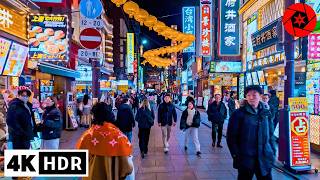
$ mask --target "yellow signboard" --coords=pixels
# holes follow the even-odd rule
[[[290,113],[291,112],[308,112],[308,107],[307,98],[303,97],[296,97],[292,98],[289,98]]]
[[[19,14],[19,13],[4,5],[0,4],[0,30],[6,32],[22,39],[27,40],[27,26],[26,15],[23,14]]]

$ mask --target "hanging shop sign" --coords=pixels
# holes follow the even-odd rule
[[[127,33],[127,73],[134,73],[134,69],[133,65],[134,59],[134,33]]]
[[[190,34],[195,35],[195,16],[196,12],[195,11],[195,7],[184,7],[182,8],[183,22],[183,32],[187,34]],[[183,52],[187,53],[191,52],[195,52],[195,42],[193,42],[189,47],[183,50]]]
[[[290,166],[293,168],[299,168],[304,167],[308,168],[311,164],[310,159],[310,153],[309,130],[310,128],[308,118],[308,105],[307,98],[303,97],[298,97],[300,98],[289,98],[290,114],[290,129],[289,133],[290,141]]]
[[[295,85],[305,85],[306,79],[306,73],[304,72],[295,72]]]
[[[26,15],[20,14],[12,9],[2,4],[0,4],[0,30],[6,32],[22,39],[27,40],[27,26]]]
[[[201,43],[200,55],[205,56],[211,56],[212,42],[212,7],[211,3],[207,3],[206,1],[206,4],[201,3],[200,8],[201,8],[200,17],[201,21],[200,30],[201,36],[200,41],[201,39],[200,45]]]
[[[214,73],[215,72],[216,62],[212,61],[210,61],[209,73]]]
[[[24,67],[25,63],[28,53],[28,47],[13,42],[11,46],[10,51],[7,58],[6,64],[3,70],[3,75],[11,76],[15,76],[19,77],[21,74]]]
[[[8,53],[9,53],[10,47],[10,46],[12,42],[6,39],[0,37],[0,75],[2,72],[3,68],[4,68]]]
[[[263,49],[271,46],[279,42],[280,40],[280,34],[282,31],[282,26],[281,19],[279,19],[275,21],[266,26],[262,29],[256,32],[251,35],[253,49],[255,53],[256,52]]]
[[[257,59],[250,61],[247,62],[247,70],[251,70],[260,69],[262,68],[271,66],[279,64],[284,63],[285,57],[285,53],[283,52],[281,53],[279,53],[273,54],[269,56],[262,58]]]
[[[240,37],[239,18],[239,14],[238,12],[240,4],[240,0],[221,0],[220,6],[219,25],[219,55],[222,56],[239,56],[240,54]]]
[[[211,74],[210,73],[209,84],[211,85],[228,86],[232,86],[233,80],[233,76],[234,75],[230,74],[215,73]]]
[[[69,43],[68,38],[68,20],[67,16],[63,15],[30,15],[29,18],[30,25],[29,28],[29,59],[32,61],[68,61],[69,57],[68,56]]]
[[[320,34],[310,34],[308,37],[308,59],[320,59]]]
[[[215,68],[215,72],[223,72],[236,73],[240,73],[242,68],[242,62],[216,62]]]
[[[258,13],[254,13],[247,21],[247,30],[245,31],[246,33],[246,46],[246,61],[250,61],[254,59],[254,51],[253,51],[251,35],[257,31],[258,29],[258,20],[257,22],[258,17]]]
[[[102,4],[100,0],[81,0],[80,3],[79,7],[80,9],[80,13],[84,16],[90,19],[94,19],[100,16],[102,12],[103,8]]]
[[[92,68],[91,66],[87,66],[81,65],[83,66],[79,66],[78,65],[77,70],[80,74],[80,76],[76,78],[76,81],[80,81],[85,82],[83,81],[89,82],[87,81],[91,82],[92,80]]]
[[[202,57],[198,57],[196,58],[197,72],[203,71],[202,70]]]

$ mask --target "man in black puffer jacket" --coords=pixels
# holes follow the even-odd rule
[[[134,115],[132,109],[129,104],[131,104],[130,103],[128,98],[124,98],[121,105],[120,106],[117,113],[117,118],[115,124],[128,138],[131,143],[132,140],[132,130],[135,125]]]
[[[9,103],[9,107],[6,120],[8,127],[9,136],[8,143],[8,148],[18,149],[30,149],[30,141],[33,140],[36,135],[36,132],[34,128],[35,123],[34,114],[32,110],[32,104],[28,100],[31,95],[31,91],[27,87],[21,86],[18,89],[18,97],[14,99]]]
[[[161,104],[160,105],[158,111],[158,124],[162,131],[162,137],[164,148],[164,153],[166,153],[167,154],[169,150],[169,142],[171,130],[171,125],[175,126],[177,121],[177,115],[175,107],[171,102],[171,98],[170,94],[166,94],[164,98],[164,102]]]
[[[225,105],[221,100],[221,95],[219,94],[215,94],[215,101],[208,106],[207,115],[208,113],[208,120],[212,122],[212,146],[215,147],[216,139],[216,135],[218,130],[218,136],[217,147],[222,148],[221,143],[224,120],[227,118],[227,109]]]
[[[248,86],[245,91],[246,100],[245,105],[234,112],[229,121],[227,133],[227,143],[234,162],[234,168],[238,170],[238,179],[242,180],[243,179],[248,180],[252,179],[254,174],[256,175],[256,179],[272,179],[271,169],[276,153],[274,133],[272,120],[272,116],[266,104],[260,102],[261,98],[262,90],[260,86]]]

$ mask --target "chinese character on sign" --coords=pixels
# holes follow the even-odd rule
[[[205,16],[202,21],[202,22],[204,26],[208,26],[209,22],[209,17],[207,16]]]
[[[228,10],[227,12],[226,10],[226,15],[225,16],[226,20],[232,19],[230,20],[232,20],[237,17],[237,12],[233,10]]]
[[[227,0],[225,4],[226,7],[235,7],[236,0]]]
[[[232,46],[236,45],[235,44],[234,42],[236,38],[232,36],[229,36],[225,37],[224,41],[225,39],[225,45],[229,47]]]
[[[306,122],[301,119],[299,119],[299,126],[296,126],[295,128],[298,133],[304,133],[306,130],[307,129]]]
[[[4,28],[8,28],[11,27],[9,26],[13,24],[12,17],[12,16],[8,10],[4,9],[0,9],[0,23]]]
[[[232,23],[228,24],[230,23],[226,23],[225,26],[225,32],[229,32],[228,33],[232,32],[236,32],[236,24]]]
[[[203,36],[208,36],[210,32],[211,31],[207,28],[205,28],[204,30],[203,28],[202,35]]]
[[[202,47],[210,47],[209,39],[205,38],[202,42]]]

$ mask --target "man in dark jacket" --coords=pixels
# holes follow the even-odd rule
[[[212,122],[212,146],[215,147],[216,139],[216,135],[218,130],[218,134],[217,147],[222,148],[221,143],[224,120],[227,118],[227,109],[225,105],[221,100],[221,96],[220,94],[216,94],[215,97],[215,101],[208,106],[207,115],[208,113],[208,120]]]
[[[18,89],[18,97],[14,99],[9,103],[9,107],[6,120],[8,127],[9,136],[8,143],[9,149],[12,143],[12,149],[29,149],[30,147],[30,140],[33,140],[35,136],[34,126],[35,124],[34,114],[32,110],[32,104],[28,101],[30,96],[31,96],[31,92],[27,87],[21,86]]]
[[[168,153],[169,149],[169,140],[171,131],[171,127],[172,125],[175,126],[177,121],[177,116],[176,112],[175,107],[171,102],[171,98],[170,94],[166,94],[164,98],[164,102],[161,104],[160,105],[158,111],[158,124],[162,131],[162,137],[164,148],[164,152],[167,153]]]
[[[115,123],[118,128],[127,136],[130,142],[131,142],[132,138],[132,128],[135,127],[135,123],[134,116],[132,109],[129,104],[130,104],[129,100],[128,98],[124,98],[122,104],[121,104],[117,113],[117,119]]]
[[[232,91],[229,93],[228,91],[226,96],[227,98],[228,105],[229,111],[229,117],[231,117],[231,116],[235,110],[236,108],[234,97],[234,92]]]
[[[279,99],[276,95],[276,91],[274,90],[270,90],[270,98],[268,103],[270,108],[271,116],[272,114],[273,120],[272,118],[274,128],[275,128],[279,120],[279,109],[278,111],[279,107]]]
[[[231,116],[228,126],[227,137],[227,142],[229,149],[234,161],[234,168],[238,169],[238,179],[242,180],[243,179],[247,180],[252,179],[254,174],[256,175],[257,179],[272,179],[271,172],[272,164],[275,158],[276,151],[273,133],[273,125],[271,119],[271,114],[264,103],[260,102],[262,90],[260,86],[254,86],[248,86],[245,91],[245,94],[247,102]]]

